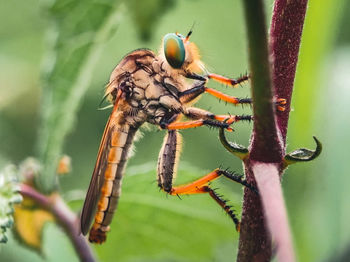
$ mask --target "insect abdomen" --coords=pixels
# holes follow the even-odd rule
[[[121,184],[125,166],[134,137],[137,129],[128,125],[124,125],[122,126],[116,126],[114,132],[112,132],[108,150],[108,158],[106,167],[104,169],[104,181],[100,191],[101,193],[99,199],[94,223],[89,234],[89,242],[103,243],[106,239],[106,234],[109,230],[109,225],[111,221],[118,203],[121,192]]]

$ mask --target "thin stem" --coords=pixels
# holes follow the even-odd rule
[[[276,163],[281,161],[281,146],[277,132],[277,128],[275,122],[275,118],[273,98],[273,92],[270,68],[269,55],[264,8],[262,0],[243,0],[247,29],[250,66],[251,74],[253,106],[254,122],[253,133],[251,145],[250,156],[251,160],[266,162],[274,162]]]
[[[262,0],[243,0],[247,30],[249,55],[252,84],[253,111],[254,117],[254,124],[249,156],[244,162],[247,182],[255,186],[255,180],[252,168],[254,162],[279,163],[282,159],[282,150],[276,128],[273,100],[273,93],[269,57],[265,19],[264,8]],[[268,232],[265,226],[264,212],[259,197],[249,190],[244,189],[244,198],[238,256],[236,260],[240,262],[251,261],[269,261],[271,258],[271,240]]]
[[[57,194],[53,197],[48,197],[40,193],[30,186],[25,184],[21,184],[20,189],[20,193],[25,197],[27,197],[33,200],[43,208],[47,210],[52,213],[59,225],[61,225],[64,230],[69,237],[74,246],[77,253],[81,261],[88,262],[92,262],[96,261],[93,254],[91,249],[86,239],[82,236],[78,230],[77,221],[77,217]]]

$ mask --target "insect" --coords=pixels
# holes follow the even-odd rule
[[[167,131],[158,159],[158,185],[164,191],[172,195],[207,193],[218,202],[231,217],[237,225],[238,221],[225,202],[208,186],[209,182],[223,175],[242,184],[246,184],[242,178],[226,171],[217,169],[202,178],[187,185],[177,187],[173,187],[173,182],[179,155],[181,143],[181,137],[178,130],[198,127],[204,125],[223,128],[230,131],[232,123],[242,120],[251,120],[251,116],[227,115],[218,115],[192,106],[202,93],[208,93],[231,104],[250,104],[252,99],[246,98],[242,99],[227,95],[206,86],[210,79],[234,87],[249,79],[247,75],[233,80],[216,74],[208,73],[200,58],[199,52],[195,44],[189,40],[192,30],[186,36],[176,33],[167,34],[163,39],[162,46],[158,54],[148,49],[140,49],[133,51],[125,56],[112,72],[104,95],[113,105],[113,109],[106,125],[100,145],[95,166],[81,215],[81,231],[85,236],[89,231],[89,242],[103,243],[110,228],[110,224],[120,196],[122,179],[131,146],[136,133],[140,126],[146,122],[153,124]],[[179,122],[183,116],[188,117],[188,121]]]

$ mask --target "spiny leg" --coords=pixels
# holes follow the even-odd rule
[[[252,100],[249,98],[238,98],[233,96],[227,95],[214,89],[206,87],[204,82],[196,82],[193,87],[180,93],[179,98],[182,103],[186,103],[190,102],[195,99],[200,95],[204,93],[207,93],[211,95],[227,102],[235,105],[240,104],[251,104]]]
[[[177,130],[169,130],[166,136],[165,136],[163,144],[159,154],[157,169],[158,181],[158,186],[163,190],[168,193],[172,195],[187,194],[204,193],[208,193],[225,211],[229,215],[236,225],[237,230],[239,231],[239,221],[235,215],[232,209],[227,205],[225,200],[220,196],[212,189],[208,185],[209,182],[215,179],[221,175],[220,170],[215,170],[202,178],[197,180],[190,184],[180,187],[173,187],[173,181],[177,171],[177,164],[180,156],[181,144],[181,137]],[[229,178],[235,179],[238,176],[234,174],[230,174]],[[238,181],[243,181],[242,178],[237,178]]]
[[[224,76],[212,73],[211,73],[207,75],[208,78],[220,83],[234,87],[235,87],[244,82],[249,80],[249,75],[244,75],[236,79],[224,77]]]
[[[258,193],[257,189],[248,183],[247,182],[243,177],[244,176],[225,170],[220,169],[216,169],[204,176],[188,184],[182,185],[183,186],[172,187],[172,189],[168,192],[172,195],[192,194],[203,193],[207,193],[204,188],[208,186],[210,182],[214,181],[214,180],[223,175],[224,176],[229,179],[246,187],[247,187],[253,191],[258,194]]]
[[[214,180],[223,175],[231,180],[236,182],[249,188],[258,194],[258,190],[249,184],[244,180],[242,175],[238,175],[234,173],[230,172],[226,170],[217,169],[199,179],[191,183],[182,186],[174,187],[168,192],[171,195],[196,194],[204,193],[208,193],[224,210],[231,218],[235,224],[238,232],[240,231],[240,223],[233,210],[231,206],[227,205],[227,200],[223,199],[221,195],[217,194],[210,186],[210,182]]]
[[[205,87],[206,82],[204,77],[204,80],[200,80],[195,83],[193,87],[180,93],[179,98],[182,103],[187,103],[193,100],[203,93],[207,93],[224,101],[235,105],[242,104],[252,104],[252,98],[240,98],[228,95],[212,88]],[[234,86],[243,82],[247,80],[244,76],[236,80],[224,77],[219,75],[213,74],[209,74],[208,77],[216,81]],[[274,102],[276,105],[277,110],[281,111],[285,110],[286,99],[282,98],[277,98]]]
[[[205,87],[205,92],[210,94],[215,97],[219,98],[219,99],[224,101],[235,105],[242,104],[252,104],[252,99],[250,98],[239,98],[232,96],[226,94],[221,92],[214,89]],[[281,111],[285,111],[286,99],[282,98],[276,98],[278,99],[274,99],[275,107],[276,105],[277,110]]]
[[[158,186],[167,192],[170,192],[172,188],[173,178],[175,177],[177,170],[177,165],[180,155],[181,148],[182,144],[182,140],[181,136],[177,130],[168,130],[168,131],[164,139],[162,147],[159,154],[158,161],[157,169],[158,181]]]
[[[186,129],[198,127],[205,125],[207,125],[213,127],[218,127],[225,128],[229,131],[233,131],[233,130],[229,125],[228,123],[218,122],[220,121],[206,120],[201,119],[199,120],[195,120],[183,122],[174,122],[169,124],[165,124],[164,127],[166,129],[171,130]]]
[[[225,170],[217,169],[197,180],[191,183],[182,186],[174,187],[172,186],[174,175],[176,172],[177,163],[179,158],[179,153],[181,145],[181,140],[179,135],[176,130],[170,130],[164,140],[163,146],[160,152],[158,162],[158,184],[160,188],[171,195],[195,194],[208,193],[224,210],[231,218],[235,224],[238,232],[240,228],[239,221],[231,207],[232,206],[227,205],[227,202],[211,188],[210,189],[209,183],[222,175],[232,180],[250,188],[256,192],[258,191],[248,184],[243,178],[244,177]]]
[[[249,104],[249,106],[252,102],[252,99],[250,98],[239,98],[225,94],[221,92],[214,89],[205,87],[205,92],[210,94],[215,97],[219,98],[219,99],[224,101],[235,105],[240,104]]]
[[[207,187],[204,187],[204,188],[209,194],[224,210],[230,217],[233,221],[235,223],[237,232],[240,232],[240,222],[236,215],[235,215],[234,211],[230,205],[227,205],[227,200],[223,199],[222,196],[216,193],[215,190],[211,189],[208,185]]]
[[[183,114],[187,117],[191,119],[198,120],[202,119],[215,120],[229,124],[240,121],[250,121],[253,119],[251,115],[217,115],[209,111],[194,107],[190,107],[186,109],[186,110]]]
[[[217,82],[228,85],[234,87],[244,82],[249,80],[250,76],[246,74],[247,75],[243,75],[236,79],[224,77],[224,76],[212,73],[206,74],[208,75],[203,76],[193,73],[189,73],[185,76],[188,78],[205,82],[208,80],[206,79],[211,79]]]
[[[186,110],[183,114],[187,117],[194,120],[182,122],[176,121],[178,117],[167,119],[163,119],[160,124],[160,128],[171,130],[182,129],[186,129],[198,127],[206,125],[213,127],[220,127],[225,128],[229,131],[234,130],[230,126],[232,123],[240,121],[251,121],[253,116],[247,115],[216,115],[208,111],[199,108],[191,107],[186,109]]]

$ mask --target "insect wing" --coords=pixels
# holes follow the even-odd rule
[[[95,214],[102,187],[104,182],[104,174],[107,166],[108,156],[109,147],[111,138],[115,128],[115,124],[113,120],[117,112],[118,103],[121,93],[122,92],[118,92],[117,99],[115,103],[114,108],[109,118],[104,131],[100,145],[98,153],[97,159],[85,200],[81,215],[81,231],[85,236],[89,231],[90,227]]]

